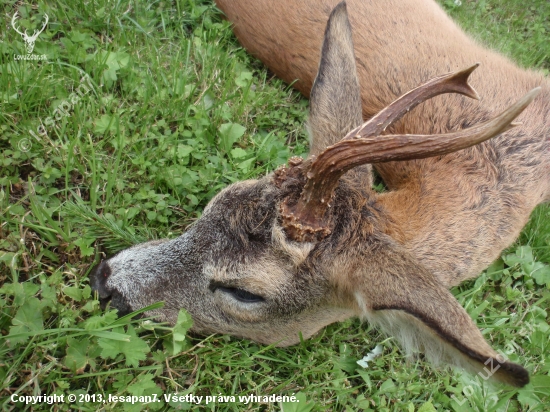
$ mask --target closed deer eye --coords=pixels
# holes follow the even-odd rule
[[[217,286],[216,289],[229,294],[239,301],[245,303],[252,303],[263,302],[265,299],[261,296],[254,294],[243,289],[223,286]]]

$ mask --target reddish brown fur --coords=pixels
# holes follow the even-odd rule
[[[514,240],[537,204],[550,199],[550,85],[541,74],[519,68],[507,59],[480,46],[461,31],[434,2],[426,0],[347,1],[349,15],[352,26],[364,117],[369,118],[400,95],[432,77],[480,62],[481,66],[472,76],[471,82],[482,98],[481,103],[458,96],[440,96],[419,106],[392,129],[392,133],[438,133],[459,129],[496,114],[533,87],[542,86],[542,93],[518,120],[524,125],[479,146],[436,158],[382,164],[375,166],[391,191],[379,198],[395,223],[394,236],[448,287],[477,274]],[[284,80],[291,82],[305,95],[309,95],[317,69],[326,19],[338,0],[265,1],[253,0],[217,0],[218,5],[235,25],[235,33],[244,46]],[[335,141],[318,139],[313,141],[312,153],[317,153]]]

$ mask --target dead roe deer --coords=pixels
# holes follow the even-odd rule
[[[427,1],[348,1],[350,26],[345,5],[330,1],[273,2],[254,0],[218,0],[243,44],[278,74],[310,97],[311,154],[306,160],[291,158],[288,165],[263,178],[241,182],[224,189],[209,203],[200,219],[181,237],[136,245],[101,263],[91,277],[100,298],[125,313],[162,300],[166,306],[147,314],[172,323],[183,306],[193,315],[195,331],[228,333],[266,343],[293,344],[333,322],[357,315],[395,335],[408,352],[422,350],[429,358],[479,370],[497,359],[496,379],[521,387],[530,381],[526,369],[501,358],[486,342],[477,327],[447,288],[477,274],[515,239],[536,204],[550,199],[549,84],[541,75],[520,69],[502,57],[478,46],[458,29],[435,3]],[[373,192],[370,164],[374,164],[390,190],[385,194]],[[483,101],[473,100],[478,94],[466,83],[470,75]],[[511,122],[518,114],[521,127],[511,127]],[[481,62],[482,67],[474,72],[473,62]]]

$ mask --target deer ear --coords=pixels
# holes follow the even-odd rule
[[[326,27],[318,72],[310,96],[310,109],[309,124],[311,139],[311,154],[318,154],[328,146],[338,141],[354,128],[362,124],[362,110],[359,83],[356,70],[351,28],[347,14],[346,5],[344,1],[335,7],[330,16]]]
[[[408,353],[422,351],[433,363],[444,362],[463,367],[477,374],[484,379],[492,378],[520,388],[529,382],[528,372],[521,366],[507,361],[506,356],[498,353],[486,342],[481,333],[465,310],[448,290],[415,259],[398,245],[392,244],[376,250],[376,262],[370,255],[368,272],[358,273],[350,283],[354,288],[355,300],[363,317],[397,338]]]

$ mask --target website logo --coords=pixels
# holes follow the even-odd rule
[[[33,34],[29,35],[26,29],[23,33],[17,26],[18,15],[17,11],[13,16],[11,22],[12,27],[17,33],[21,35],[23,39],[26,44],[26,48],[27,56],[15,56],[17,60],[45,60],[47,56],[36,56],[32,55],[35,45],[35,43],[38,37],[44,30],[49,20],[48,14],[44,14],[44,22],[41,29],[34,30]]]

